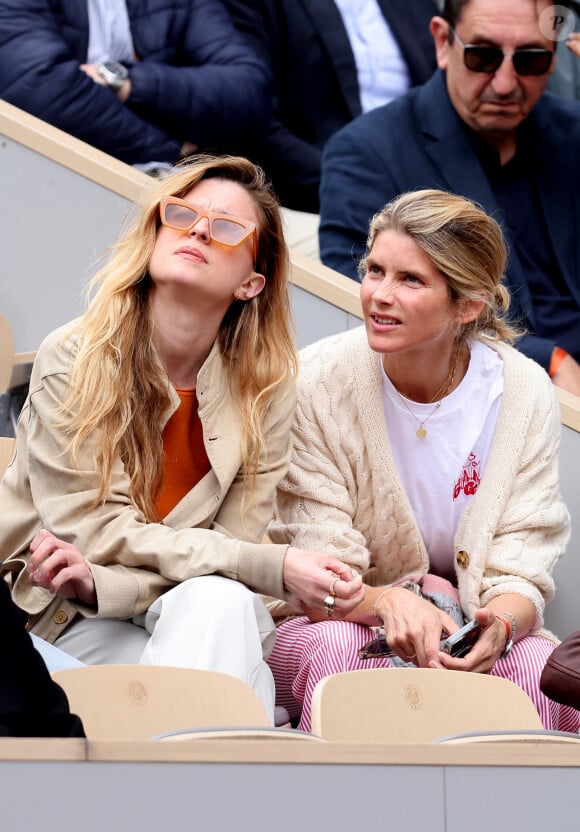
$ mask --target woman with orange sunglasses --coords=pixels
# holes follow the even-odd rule
[[[29,613],[31,630],[86,663],[140,662],[212,669],[238,676],[256,689],[272,719],[274,707],[273,677],[265,661],[274,640],[275,626],[258,593],[320,606],[327,592],[328,569],[340,576],[334,591],[345,613],[363,598],[362,582],[339,559],[261,540],[272,513],[276,485],[287,469],[290,456],[290,427],[294,412],[296,355],[290,327],[287,254],[278,204],[257,168],[239,157],[199,157],[162,180],[94,278],[90,302],[84,316],[49,336],[39,349],[17,433],[16,454],[0,486],[3,522],[0,532],[0,560],[11,578],[14,601]]]

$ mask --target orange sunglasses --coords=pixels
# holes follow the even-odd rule
[[[160,201],[160,217],[163,225],[185,233],[191,231],[201,219],[208,218],[209,232],[211,239],[228,246],[237,247],[252,235],[253,255],[255,261],[257,250],[257,232],[255,223],[241,218],[204,209],[173,196],[163,196]]]

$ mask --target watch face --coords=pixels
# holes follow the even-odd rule
[[[120,89],[129,74],[127,68],[121,63],[113,61],[109,61],[101,64],[97,68],[100,75],[105,80],[106,84],[116,90]]]

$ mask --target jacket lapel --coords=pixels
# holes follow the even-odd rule
[[[355,61],[348,36],[340,13],[333,0],[294,0],[303,6],[310,18],[332,63],[341,89],[352,119],[361,113],[360,95]]]
[[[225,367],[216,341],[198,376],[197,393],[199,404],[199,416],[203,425],[205,446],[211,469],[182,499],[167,516],[168,523],[176,528],[194,526],[209,527],[239,470],[241,463],[241,437],[240,414],[234,399],[230,394]],[[176,396],[172,396],[174,403],[179,401]]]
[[[425,142],[425,150],[441,174],[443,187],[447,190],[464,195],[479,202],[492,213],[497,213],[499,208],[488,181],[479,161],[475,155],[462,122],[455,110],[447,93],[444,72],[438,71],[434,77],[420,90],[417,101],[417,109],[420,123]]]
[[[433,0],[415,0],[411,3],[407,0],[378,0],[381,11],[397,43],[406,62],[413,85],[424,83],[433,73],[436,67],[435,51],[432,37],[429,30],[429,22],[431,17],[438,14],[438,10]]]
[[[503,213],[496,200],[486,175],[473,149],[462,121],[455,111],[447,93],[445,72],[438,71],[429,82],[420,89],[417,99],[417,113],[425,145],[425,151],[442,177],[438,187],[467,197],[478,203],[501,224],[511,258],[510,287],[513,292],[517,292],[517,301],[526,316],[533,316],[530,292],[508,230],[502,221]]]
[[[87,58],[89,39],[89,29],[88,6],[87,1],[79,2],[79,0],[62,0],[62,8],[60,25],[65,25],[74,29],[74,38],[71,42],[71,46],[74,42],[75,55],[80,62],[85,63]],[[50,16],[52,17],[55,13],[51,11]]]

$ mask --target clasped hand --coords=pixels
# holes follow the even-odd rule
[[[31,585],[45,589],[63,598],[75,600],[90,606],[96,606],[97,601],[93,575],[85,558],[75,546],[56,537],[46,530],[40,530],[35,536],[30,545],[31,555],[27,566]]]
[[[360,575],[355,575],[350,567],[335,557],[320,552],[305,550],[289,547],[285,558],[283,575],[286,588],[300,603],[300,607],[303,611],[314,610],[325,610],[325,598],[330,594],[331,586],[334,599],[332,618],[340,620],[347,616],[364,598],[365,588]]]
[[[332,579],[332,591],[335,598],[334,616],[339,619],[347,615],[364,597],[365,589],[360,576],[353,576],[351,568],[336,558],[317,552],[306,551],[289,547],[284,563],[284,582],[287,589],[306,606],[324,608],[324,599],[329,593],[330,583]],[[74,544],[65,542],[46,530],[41,530],[35,536],[30,546],[31,554],[28,565],[29,580],[33,586],[40,587],[63,598],[72,599],[94,607],[97,602],[93,575],[86,559]]]

